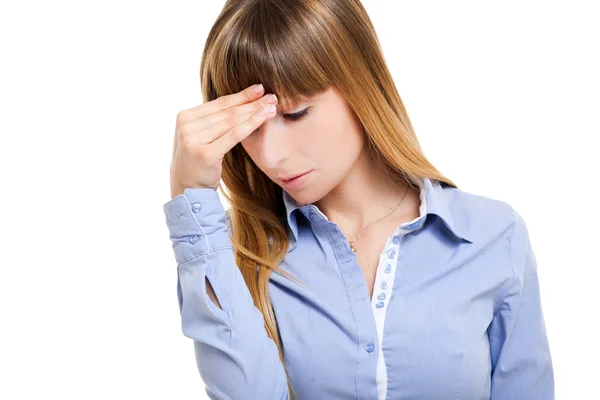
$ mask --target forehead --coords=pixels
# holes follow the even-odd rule
[[[302,104],[306,102],[313,102],[317,101],[321,97],[326,95],[328,91],[325,91],[311,96],[299,95],[299,99],[295,102],[290,99],[278,96],[278,108],[286,109],[293,108]]]
[[[310,98],[306,96],[300,95],[298,100],[294,101],[293,100],[288,98],[282,97],[278,95],[278,103],[284,106],[293,106],[295,105],[309,100]]]

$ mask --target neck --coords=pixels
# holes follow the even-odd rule
[[[331,221],[335,221],[343,231],[358,235],[365,227],[381,218],[385,217],[381,222],[408,216],[412,219],[419,215],[420,200],[418,191],[409,186],[407,191],[408,182],[392,183],[383,171],[377,170],[374,163],[364,151],[357,162],[343,180],[331,191],[315,204]],[[406,192],[406,195],[399,206],[398,204]],[[391,211],[398,206],[393,212]]]

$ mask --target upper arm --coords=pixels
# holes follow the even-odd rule
[[[499,400],[521,398],[533,398],[543,400],[554,399],[554,385],[553,368],[541,302],[537,263],[526,225],[522,217],[514,210],[514,223],[512,231],[508,239],[513,273],[508,289],[496,314],[488,330],[492,364],[491,400]]]

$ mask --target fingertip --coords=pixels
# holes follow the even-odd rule
[[[256,84],[258,85],[254,85],[253,90],[254,93],[257,94],[261,93],[263,89],[263,85],[261,84]]]

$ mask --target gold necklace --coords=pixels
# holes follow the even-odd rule
[[[366,226],[359,236],[353,240],[348,242],[352,251],[356,253],[356,249],[353,243],[360,239],[365,232],[369,226],[380,221],[390,215],[397,209],[404,199],[405,198],[408,191],[408,187],[409,185],[407,184],[405,193],[404,194],[402,198],[396,207],[389,213],[383,217],[377,220],[366,225]]]

